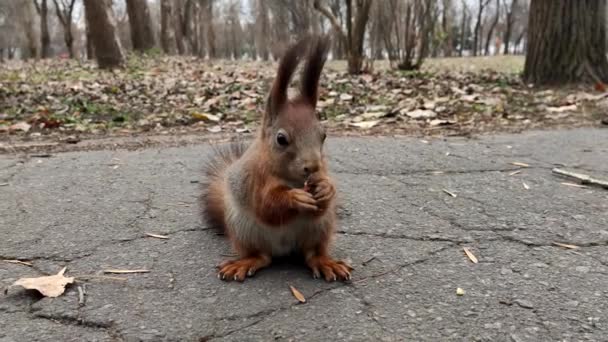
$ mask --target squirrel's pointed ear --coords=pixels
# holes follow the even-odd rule
[[[287,50],[280,60],[277,74],[272,87],[268,96],[264,121],[268,123],[277,116],[281,108],[288,101],[287,89],[294,73],[301,59],[301,56],[305,54],[306,48],[309,42],[309,38],[304,38],[288,48]]]
[[[302,71],[300,89],[301,96],[304,99],[314,107],[315,107],[318,99],[318,93],[319,81],[323,67],[327,59],[327,56],[330,44],[330,39],[326,36],[322,36],[315,39],[311,44],[304,69]]]

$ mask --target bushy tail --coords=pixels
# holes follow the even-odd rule
[[[202,193],[199,199],[200,201],[202,218],[207,227],[215,228],[222,233],[226,232],[225,223],[225,217],[224,198],[225,194],[224,183],[225,172],[228,167],[243,155],[246,149],[245,144],[238,142],[234,142],[226,145],[216,146],[203,167],[204,174],[204,178],[201,183]]]

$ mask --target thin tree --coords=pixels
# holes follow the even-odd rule
[[[461,0],[462,10],[460,30],[459,47],[458,51],[459,57],[463,57],[464,50],[467,37],[467,24],[470,19],[468,16],[468,8],[467,4],[465,0]]]
[[[122,66],[124,62],[124,56],[119,38],[117,33],[116,24],[112,7],[112,0],[84,0],[85,13],[87,24],[90,29],[91,36],[95,51],[96,59],[100,68],[113,68]]]
[[[146,52],[154,47],[155,43],[152,21],[148,5],[146,0],[128,0],[126,1],[131,38],[133,49],[140,52]]]
[[[608,83],[608,60],[606,56],[606,0],[531,0],[528,29],[528,47],[523,76],[525,81],[534,84],[560,84],[590,81]]]
[[[73,45],[74,39],[72,29],[72,22],[73,12],[76,0],[53,0],[56,12],[57,17],[59,21],[63,28],[64,34],[64,41],[68,50],[70,58],[74,58],[75,54]]]
[[[176,54],[175,20],[175,15],[174,11],[173,0],[161,0],[161,46],[164,52],[171,55]]]
[[[51,57],[50,37],[48,23],[48,5],[47,0],[40,0],[40,3],[36,0],[32,0],[40,17],[40,28],[41,50],[41,58],[47,58]]]
[[[478,9],[476,22],[474,30],[473,54],[475,56],[479,55],[478,54],[479,48],[481,40],[481,25],[483,17],[483,13],[485,8],[491,0],[479,0],[479,5]]]
[[[486,39],[485,44],[484,53],[485,55],[489,55],[489,49],[492,37],[495,29],[499,21],[500,17],[500,0],[496,0],[496,7],[495,11],[496,11],[493,21],[492,21],[488,30]]]
[[[511,0],[510,6],[507,5],[507,0],[503,0],[503,5],[506,13],[505,22],[505,30],[503,39],[504,43],[504,47],[503,54],[509,54],[509,50],[514,21],[514,9],[516,8],[518,0]]]
[[[353,7],[353,0],[346,0],[346,15],[345,19],[346,27],[346,31],[342,26],[338,20],[329,9],[322,4],[320,0],[314,0],[313,4],[314,8],[327,18],[336,32],[344,43],[346,50],[348,61],[348,72],[351,74],[359,74],[362,70],[364,55],[363,47],[366,27],[368,23],[372,0],[356,0]]]

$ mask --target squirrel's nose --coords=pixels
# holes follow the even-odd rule
[[[319,165],[316,163],[311,163],[304,166],[304,171],[306,175],[309,175],[314,173],[318,171],[319,169]]]

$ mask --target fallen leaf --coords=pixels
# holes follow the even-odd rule
[[[14,130],[12,131],[19,130],[24,132],[28,132],[30,130],[31,126],[31,125],[26,122],[22,121],[9,126],[9,130]]]
[[[306,300],[303,294],[298,290],[294,287],[290,285],[290,288],[293,295],[300,303],[305,303],[306,301]]]
[[[515,166],[524,167],[526,168],[531,166],[530,165],[522,162],[513,162],[509,163]]]
[[[577,110],[577,106],[576,104],[572,104],[572,105],[563,106],[555,107],[547,107],[547,110],[550,112],[557,113],[561,113],[571,111],[575,111]]]
[[[429,125],[433,127],[438,126],[444,126],[451,125],[455,123],[454,121],[439,119],[434,119],[430,121]]]
[[[569,244],[565,244],[557,242],[552,242],[554,245],[565,248],[570,249],[577,249],[580,247],[578,246]]]
[[[191,114],[193,118],[200,120],[206,121],[219,122],[220,120],[219,116],[207,113],[201,113],[195,112]]]
[[[209,128],[207,128],[207,132],[208,131],[212,133],[218,133],[222,131],[222,130],[221,126],[217,125]]]
[[[18,264],[28,266],[30,267],[34,265],[30,262],[20,260],[16,260],[4,259],[5,260],[1,260],[1,261],[14,264]]]
[[[465,294],[465,290],[461,288],[457,288],[456,293],[459,296],[463,296]]]
[[[528,190],[531,188],[524,182],[522,182],[522,184],[524,188],[524,189]]]
[[[606,85],[602,82],[597,82],[594,87],[595,89],[596,90],[602,92],[606,92]]]
[[[161,235],[152,233],[145,233],[147,236],[156,238],[161,239],[169,239],[169,237],[165,235]]]
[[[476,256],[470,251],[468,247],[463,247],[463,249],[468,258],[474,263],[477,264],[478,262],[478,260]]]
[[[102,271],[104,272],[102,273],[111,274],[124,274],[143,273],[149,273],[150,271],[146,269],[136,269],[132,270],[116,269],[107,269]]]
[[[509,176],[513,176],[518,174],[522,172],[521,170],[516,170],[516,171],[509,173]]]
[[[74,277],[65,277],[64,274],[67,268],[65,267],[55,275],[32,278],[20,278],[9,287],[20,286],[26,289],[36,290],[46,297],[57,297],[64,293],[66,286],[74,282]]]
[[[410,111],[406,113],[407,116],[414,119],[420,119],[433,118],[437,116],[437,115],[438,114],[431,110],[419,109],[415,109],[417,110]]]
[[[451,192],[446,189],[442,189],[442,191],[454,198],[458,196],[456,194]]]
[[[339,96],[339,98],[340,100],[345,101],[351,101],[353,98],[353,96],[349,94],[344,93]]]
[[[564,182],[559,183],[566,186],[576,187],[579,188],[587,188],[588,186],[583,185],[574,183]]]
[[[379,122],[379,120],[374,120],[370,121],[363,121],[349,124],[352,126],[364,129],[368,129],[373,127],[376,126]]]

